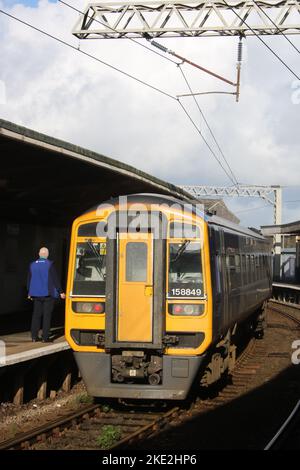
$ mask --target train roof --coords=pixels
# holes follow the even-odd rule
[[[249,228],[243,227],[239,225],[227,220],[214,215],[212,215],[206,214],[206,218],[205,216],[206,221],[210,224],[215,225],[229,229],[244,235],[246,236],[250,236],[254,238],[265,240],[265,237],[257,232]]]
[[[265,238],[260,234],[253,230],[241,226],[228,220],[209,213],[205,212],[203,204],[198,200],[194,198],[189,198],[185,197],[181,199],[171,196],[161,194],[149,193],[139,193],[137,194],[125,195],[129,202],[141,202],[141,197],[145,203],[162,204],[170,205],[175,204],[182,206],[187,205],[185,209],[189,210],[189,205],[194,205],[194,209],[193,212],[205,220],[208,224],[219,226],[246,236],[264,240]],[[113,198],[103,203],[104,204],[108,203],[114,205],[119,201],[119,198]],[[86,213],[96,210],[100,206],[95,206]],[[193,208],[191,207],[191,212]]]

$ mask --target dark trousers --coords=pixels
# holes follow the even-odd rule
[[[55,299],[51,297],[37,297],[33,298],[34,306],[32,319],[31,326],[31,331],[32,339],[37,339],[39,331],[42,323],[42,328],[43,332],[42,337],[45,340],[49,339],[50,330],[52,313],[54,307]]]

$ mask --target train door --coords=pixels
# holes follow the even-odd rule
[[[117,326],[116,337],[117,341],[124,342],[151,343],[153,340],[153,233],[139,233],[133,234],[119,233],[117,256],[118,273],[117,290]]]

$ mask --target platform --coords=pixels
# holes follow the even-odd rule
[[[31,342],[31,335],[29,331],[25,332],[15,333],[7,335],[1,335],[0,340],[4,343],[0,343],[2,346],[0,362],[0,367],[10,366],[11,365],[20,363],[59,352],[70,349],[70,347],[61,333],[61,329],[52,329],[52,333],[55,337],[53,343]]]
[[[277,288],[290,289],[299,290],[300,292],[300,285],[298,284],[291,284],[285,283],[273,282],[272,286]]]
[[[273,291],[273,299],[277,300],[281,302],[290,303],[288,304],[294,305],[298,308],[299,308],[300,300],[300,285],[298,284],[293,284],[277,282],[272,283]]]
[[[50,343],[32,342],[30,331],[26,331],[0,335],[0,403],[7,402],[12,402],[16,405],[20,405],[33,399],[42,400],[48,397],[55,398],[58,392],[61,390],[68,392],[73,384],[78,381],[78,370],[74,360],[73,353],[63,334],[63,327],[51,328],[51,336],[54,341]]]

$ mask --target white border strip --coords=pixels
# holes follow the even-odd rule
[[[61,351],[71,349],[67,341],[57,343],[51,344],[40,348],[27,350],[27,351],[9,355],[7,355],[4,362],[0,362],[0,367],[10,366],[14,364],[23,362],[44,356],[56,353]]]
[[[293,290],[300,290],[300,286],[298,285],[289,284],[277,283],[272,283],[273,288],[274,287],[285,288]]]

